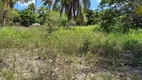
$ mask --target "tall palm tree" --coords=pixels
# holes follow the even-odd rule
[[[27,0],[19,0],[15,1],[17,0],[1,0],[2,4],[3,16],[2,15],[3,19],[3,27],[5,27],[6,21],[7,11],[7,7],[10,6],[10,8],[13,8],[14,4],[18,1],[19,1],[22,3],[27,2],[29,1]],[[9,4],[8,5],[8,3],[9,3]]]
[[[34,13],[36,13],[37,8],[36,10],[37,7],[37,3],[36,5],[37,1],[38,0],[35,0],[35,9]]]
[[[72,18],[73,17],[75,18],[73,19],[78,18],[76,17],[83,13],[83,11],[85,11],[88,7],[89,9],[91,2],[90,4],[90,0],[55,0],[53,4],[53,10],[59,3],[61,6],[61,10],[60,8],[61,17],[64,11],[67,16],[68,14],[68,20],[69,22]],[[45,5],[47,5],[46,3]]]
[[[15,3],[16,3],[16,0],[9,0],[10,9],[11,8],[13,8]]]
[[[5,27],[6,19],[6,9],[8,1],[6,0],[2,0],[2,4],[3,16],[2,15],[3,19],[3,27]]]
[[[82,0],[82,3],[84,7],[85,12],[86,10],[86,9],[90,8],[91,3],[90,0]]]
[[[50,11],[51,7],[53,3],[53,0],[42,0],[44,6],[45,5],[46,6],[47,5],[49,6],[47,6],[49,11]]]

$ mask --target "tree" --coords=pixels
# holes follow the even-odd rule
[[[33,14],[34,12],[35,14],[35,7],[34,3],[32,3],[28,6],[28,10],[31,10]]]
[[[3,26],[5,27],[6,20],[6,16],[7,10],[6,12],[7,2],[9,1],[5,0],[2,0],[2,4],[3,16],[2,14],[3,20]]]
[[[40,24],[42,25],[46,22],[48,18],[47,19],[48,15],[49,17],[47,9],[43,6],[41,6],[38,10],[38,12],[39,16],[38,16]]]
[[[102,21],[101,23],[102,27],[105,27],[105,29],[114,29],[109,27],[111,27],[117,25],[115,26],[120,26],[126,29],[133,27],[138,27],[142,26],[141,23],[142,25],[142,19],[141,21],[142,16],[139,14],[137,14],[137,11],[142,9],[137,8],[142,4],[141,0],[102,0],[99,6],[98,11],[99,15],[97,16],[101,15],[101,19]]]
[[[28,0],[8,0],[8,1],[10,8],[14,8],[15,3],[18,2],[22,3],[23,4],[28,2]]]
[[[29,27],[29,25],[31,25],[33,23],[39,22],[38,21],[37,15],[34,13],[35,7],[33,3],[29,5],[27,9],[20,11],[19,12],[20,17],[19,15],[20,19],[20,23],[25,26]]]
[[[11,8],[13,8],[15,3],[16,3],[16,0],[9,0],[10,9]]]
[[[47,7],[50,12],[51,7],[53,3],[53,0],[42,0],[44,6],[45,4],[45,6],[48,5]]]
[[[68,21],[69,23],[72,18],[73,16],[74,20],[78,19],[76,18],[80,16],[84,13],[82,12],[84,7],[84,11],[88,8],[90,7],[90,0],[81,0],[83,1],[79,0],[55,0],[54,3],[53,2],[52,0],[46,0],[46,2],[44,2],[44,5],[52,5],[50,4],[52,3],[48,4],[50,3],[48,2],[52,2],[53,4],[53,8],[54,10],[60,3],[61,7],[60,11],[61,17],[64,11],[65,13],[68,17]]]
[[[87,20],[87,25],[92,25],[95,20],[94,18],[95,12],[93,10],[89,10],[89,8],[86,13],[86,15],[88,22]]]
[[[2,13],[3,11],[2,18],[3,25],[5,28],[6,23],[6,19],[9,7],[10,8],[12,9],[14,5],[17,1],[15,0],[1,0],[2,4]],[[21,3],[28,2],[28,0],[17,0],[21,2]]]

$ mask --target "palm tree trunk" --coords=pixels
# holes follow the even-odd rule
[[[37,0],[35,0],[35,9],[34,13],[36,14],[36,6]]]
[[[10,2],[10,8],[13,8],[14,5],[12,0],[8,1]]]
[[[3,10],[3,27],[5,27],[6,23],[6,8],[7,0],[2,0]]]

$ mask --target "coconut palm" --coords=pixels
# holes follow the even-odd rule
[[[28,0],[7,0],[7,1],[9,4],[10,8],[14,8],[15,3],[18,2],[22,3],[23,4],[28,2]]]
[[[3,19],[3,25],[5,28],[6,16],[6,9],[8,1],[6,0],[2,0],[2,4],[3,16],[2,15]]]
[[[37,9],[36,10],[37,6],[36,8],[37,4],[36,6],[37,0],[35,0],[35,9],[34,13],[36,13],[36,11]]]
[[[6,20],[7,12],[7,7],[10,6],[10,8],[14,8],[13,7],[16,2],[19,2],[17,1],[22,2],[20,3],[28,2],[28,0],[21,0],[15,1],[17,0],[1,0],[2,4],[3,17],[2,15],[3,19],[3,26],[5,27]],[[9,4],[8,5],[8,3],[9,3]]]
[[[50,10],[53,3],[53,0],[42,0],[44,6],[45,4],[45,6],[48,5],[47,8],[48,6],[48,10]]]
[[[90,7],[90,0],[55,0],[53,4],[53,9],[55,9],[57,5],[58,5],[60,4],[61,6],[60,12],[62,17],[62,14],[64,11],[67,16],[68,14],[68,20],[69,22],[72,18],[73,17],[75,18],[73,19],[78,18],[76,17],[83,13],[83,11],[82,13],[84,7],[84,11],[88,8]],[[43,3],[46,5],[47,5],[47,3]],[[45,0],[48,1],[50,0]]]

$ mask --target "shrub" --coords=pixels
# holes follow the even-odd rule
[[[35,14],[30,10],[24,10],[19,13],[20,15],[20,23],[25,26],[27,26],[27,27],[33,23],[39,22],[38,21],[38,19],[36,14]]]

